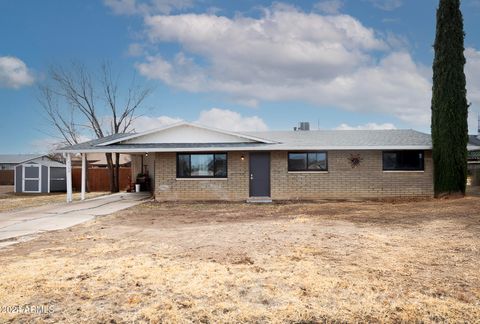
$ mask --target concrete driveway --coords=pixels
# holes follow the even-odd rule
[[[48,231],[63,229],[94,219],[95,217],[107,215],[136,205],[140,204],[150,197],[150,194],[140,193],[118,193],[69,204],[65,203],[48,205],[16,211],[0,213],[0,248],[15,243],[32,239],[36,234]]]

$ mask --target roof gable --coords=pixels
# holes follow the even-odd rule
[[[248,135],[231,132],[183,122],[181,123],[172,125],[164,128],[156,129],[141,133],[135,134],[116,140],[98,144],[98,146],[107,146],[113,144],[152,144],[193,143],[197,144],[214,143],[274,143],[274,142]]]
[[[26,161],[21,164],[27,164],[25,163],[32,164],[30,163],[45,165],[43,166],[58,167],[65,167],[65,164],[52,159],[50,157],[46,156],[42,156],[35,159]]]
[[[5,164],[18,164],[26,162],[40,157],[44,155],[38,154],[3,154],[1,155],[0,156],[0,163]]]

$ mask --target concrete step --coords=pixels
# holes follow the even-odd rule
[[[247,199],[247,203],[272,203],[272,199],[269,197],[251,197]]]

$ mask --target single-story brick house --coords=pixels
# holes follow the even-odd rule
[[[140,133],[119,134],[64,148],[58,151],[67,155],[67,174],[71,154],[82,154],[111,152],[132,155],[132,180],[140,173],[148,173],[151,178],[153,195],[159,201],[178,200],[224,200],[239,201],[251,199],[256,200],[324,199],[404,197],[433,197],[433,172],[431,136],[414,130],[305,130],[250,132],[230,132],[183,122],[163,128]]]
[[[469,149],[468,156],[468,168],[469,178],[471,182],[470,184],[474,186],[480,186],[480,119],[479,122],[479,131],[477,135],[470,135],[469,138],[468,151]]]

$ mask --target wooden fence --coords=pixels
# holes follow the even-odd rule
[[[14,170],[0,170],[0,185],[14,185]]]
[[[110,191],[110,174],[108,168],[90,168],[88,171],[88,181],[89,191],[93,192],[98,191]],[[125,190],[129,188],[131,183],[131,168],[120,168],[120,189],[121,191]],[[72,168],[72,183],[74,191],[81,191],[81,168]]]

